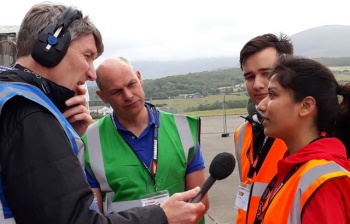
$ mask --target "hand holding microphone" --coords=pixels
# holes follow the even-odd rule
[[[227,178],[233,171],[235,167],[236,162],[234,157],[231,153],[223,152],[215,156],[210,165],[209,170],[210,175],[201,188],[201,189],[197,196],[190,200],[188,201],[191,203],[198,203],[203,197],[215,182],[217,180],[221,180]]]

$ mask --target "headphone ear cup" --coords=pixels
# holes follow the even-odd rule
[[[46,27],[39,35],[37,41],[34,43],[33,48],[31,55],[33,59],[42,65],[48,67],[53,67],[60,63],[67,51],[70,44],[71,39],[71,35],[67,28],[76,20],[82,18],[82,13],[74,7],[70,7],[65,9],[58,21],[57,24],[51,24]]]
[[[33,47],[32,55],[33,59],[42,65],[48,67],[53,67],[60,63],[67,51],[70,43],[71,37],[70,33],[67,31],[62,35],[56,37],[52,34],[55,27],[54,25],[49,25],[39,36]],[[52,48],[47,49],[49,43]]]

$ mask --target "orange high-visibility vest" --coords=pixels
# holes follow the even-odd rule
[[[261,196],[268,184],[270,182],[277,172],[277,164],[280,159],[282,159],[287,149],[286,145],[283,141],[279,139],[275,139],[257,175],[254,172],[254,176],[252,178],[254,184],[253,184],[248,206],[247,212],[239,208],[236,220],[236,224],[251,224],[254,222],[258,208]],[[254,161],[249,161],[247,154],[249,150],[251,160],[253,160],[253,147],[252,149],[253,133],[252,124],[248,122],[245,122],[234,132],[235,152],[239,170],[240,179],[242,183],[246,183],[248,177],[248,173],[252,162]]]
[[[288,180],[277,193],[270,204],[267,209],[262,223],[271,224],[301,224],[302,212],[306,202],[310,199],[317,190],[320,187],[329,180],[347,176],[350,178],[350,172],[335,162],[334,161],[318,160],[311,160],[301,166]],[[266,200],[264,207],[265,207],[269,200]]]

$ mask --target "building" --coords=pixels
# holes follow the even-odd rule
[[[19,26],[0,26],[0,65],[11,65],[15,63],[16,55],[17,52],[16,47],[16,41],[17,35],[19,28]]]
[[[195,93],[189,94],[179,94],[178,98],[200,98],[204,96],[199,92]]]
[[[107,114],[111,113],[112,111],[113,113],[113,109],[111,107],[103,106],[90,106],[89,109],[90,113],[102,114],[104,116]]]

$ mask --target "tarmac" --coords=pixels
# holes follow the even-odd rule
[[[209,167],[212,160],[216,155],[222,152],[229,152],[234,154],[234,148],[233,133],[245,120],[238,115],[228,115],[227,117],[223,116],[201,117],[202,124],[201,129],[201,148],[206,166],[206,175],[209,176]],[[231,224],[235,223],[237,212],[237,210],[234,206],[239,179],[237,164],[232,174],[225,179],[215,182],[214,184],[208,192],[209,196],[210,207],[205,216],[206,224]]]

